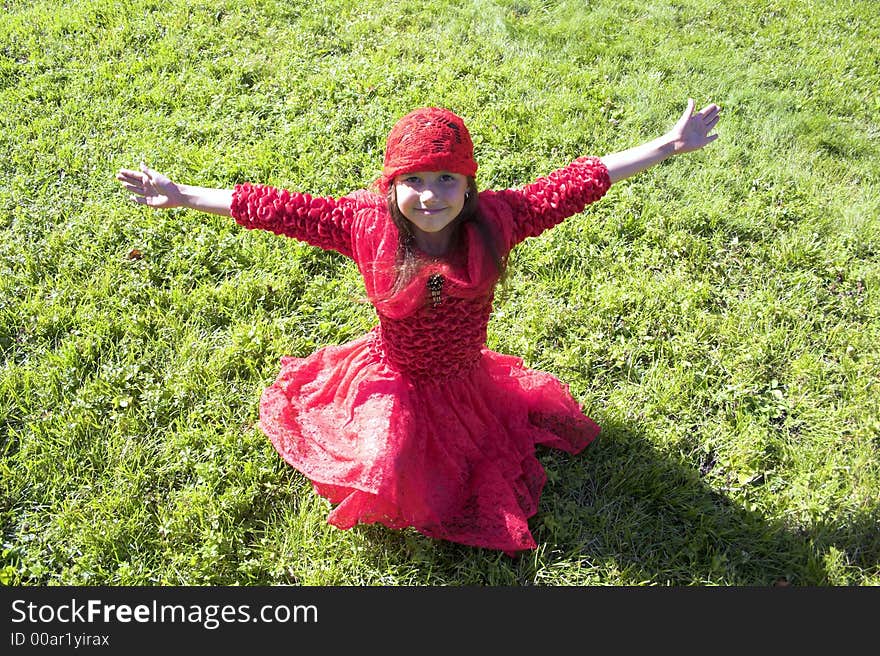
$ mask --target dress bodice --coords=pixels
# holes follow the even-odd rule
[[[465,374],[475,366],[486,343],[487,327],[492,307],[492,295],[485,297],[469,299],[445,296],[436,307],[430,299],[419,310],[399,320],[379,314],[380,324],[374,331],[372,349],[388,365],[415,378],[435,380]]]

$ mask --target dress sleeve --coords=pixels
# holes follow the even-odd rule
[[[581,157],[568,165],[519,189],[506,190],[500,193],[511,207],[513,218],[510,247],[529,237],[536,236],[559,223],[566,218],[582,212],[587,205],[602,198],[611,184],[607,168],[598,157]]]
[[[327,250],[334,250],[348,257],[353,257],[352,227],[357,207],[357,201],[348,197],[338,199],[327,197],[313,197],[308,194],[296,193],[269,186],[246,183],[234,186],[231,214],[237,223],[248,229],[261,229],[300,240]]]

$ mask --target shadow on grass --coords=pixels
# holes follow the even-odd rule
[[[848,585],[864,576],[864,571],[876,573],[880,558],[880,506],[862,516],[831,519],[798,528],[766,516],[758,509],[749,509],[709,484],[698,469],[673,460],[632,428],[606,421],[600,439],[577,457],[543,449],[538,454],[549,475],[538,513],[529,523],[540,548],[511,558],[501,553],[432,540],[409,531],[397,532],[374,526],[360,528],[373,546],[377,567],[404,559],[432,576],[424,584],[467,585],[566,585],[615,584],[772,586],[776,585],[815,586]]]
[[[880,506],[858,517],[832,518],[806,526],[792,526],[781,520],[766,517],[745,492],[740,503],[709,484],[700,469],[669,458],[631,427],[604,421],[602,437],[581,456],[571,459],[554,455],[543,459],[547,468],[558,468],[560,477],[545,488],[542,509],[535,521],[535,538],[551,546],[548,560],[582,559],[601,569],[618,573],[623,582],[682,585],[707,584],[763,586],[772,585],[839,585],[861,576],[860,570],[876,571],[880,558]]]

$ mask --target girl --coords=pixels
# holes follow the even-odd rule
[[[537,235],[604,196],[610,185],[671,157],[712,143],[720,109],[712,103],[696,113],[693,99],[669,133],[643,145],[599,158],[586,156],[520,189],[476,192],[477,167],[468,130],[459,116],[440,108],[420,108],[399,119],[387,138],[382,175],[372,191],[360,190],[342,198],[316,197],[256,184],[240,184],[229,190],[180,185],[141,164],[140,171],[121,169],[116,176],[137,203],[156,208],[184,207],[229,216],[248,229],[260,228],[339,252],[355,260],[379,321],[369,334],[343,345],[326,347],[305,358],[282,357],[278,379],[261,394],[259,425],[282,457],[311,480],[316,491],[334,506],[327,521],[342,529],[376,521],[394,529],[410,526],[430,537],[512,553],[537,547],[526,521],[535,514],[546,476],[534,453],[538,443],[577,454],[595,439],[601,429],[583,413],[565,385],[551,375],[524,367],[521,359],[487,350],[485,343],[494,290],[512,248],[527,237]]]

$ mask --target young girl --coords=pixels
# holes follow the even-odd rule
[[[714,140],[720,110],[714,103],[695,113],[693,100],[668,134],[640,146],[602,157],[584,157],[519,189],[477,192],[475,179],[477,168],[470,134],[459,116],[440,108],[419,108],[400,119],[388,135],[382,175],[372,191],[361,190],[341,198],[317,197],[255,184],[241,184],[227,190],[179,185],[142,164],[139,171],[121,169],[117,176],[137,203],[156,208],[184,207],[229,216],[248,229],[260,228],[342,253],[356,262],[379,321],[369,334],[343,345],[326,347],[305,358],[282,357],[278,379],[262,393],[259,424],[282,457],[311,480],[316,491],[334,506],[327,521],[342,529],[376,521],[394,529],[411,526],[427,536],[511,553],[537,547],[526,522],[536,511],[546,476],[534,453],[538,444],[578,453],[595,439],[601,428],[584,414],[566,386],[551,375],[524,367],[521,359],[486,349],[486,332],[496,286],[512,248],[527,237],[536,236],[604,196],[610,185],[677,154],[698,150]]]

